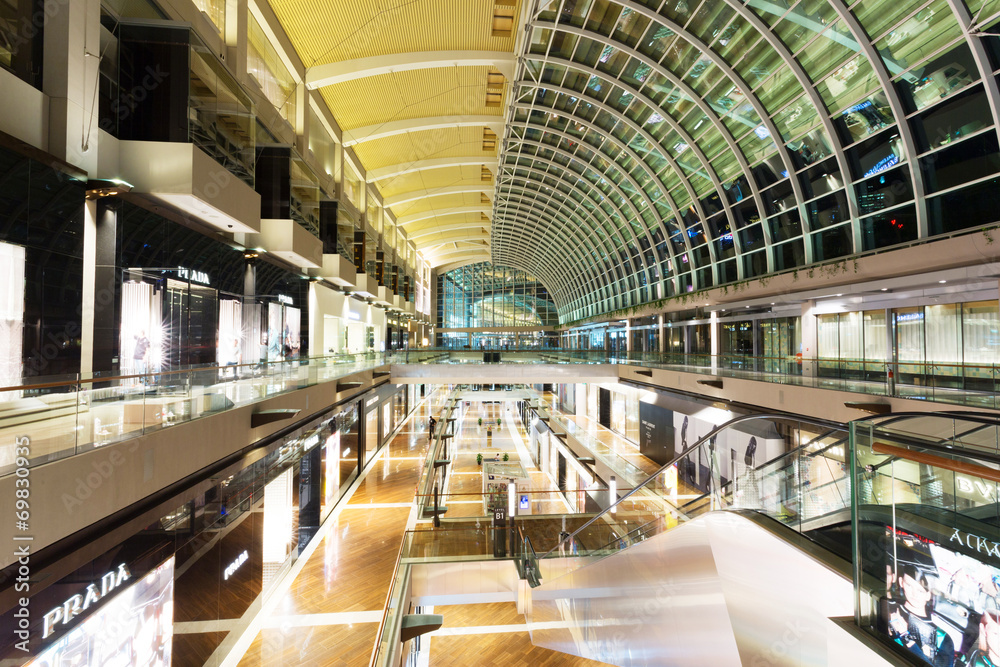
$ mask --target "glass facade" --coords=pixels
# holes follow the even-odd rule
[[[529,327],[553,326],[559,323],[556,310],[546,288],[540,281],[523,271],[494,265],[484,262],[462,267],[438,276],[437,309],[437,328]]]
[[[607,0],[547,0],[529,26],[501,169],[493,228],[495,262],[524,267],[546,281],[563,321],[585,318],[687,292],[992,224],[1000,218],[990,200],[1000,174],[1000,147],[996,134],[998,50],[994,42],[974,35],[1000,23],[1000,6],[977,2],[859,0],[846,3],[667,3],[658,0],[618,3]]]

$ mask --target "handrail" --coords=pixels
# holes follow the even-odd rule
[[[312,357],[301,357],[279,361],[264,361],[243,364],[191,366],[179,369],[150,372],[144,374],[120,375],[87,378],[77,377],[72,380],[31,384],[25,384],[0,387],[0,392],[19,391],[28,391],[46,388],[65,387],[72,387],[85,384],[126,380],[154,376],[160,376],[180,374],[201,371],[215,371],[249,367],[255,368],[293,363],[299,363],[307,366],[309,361],[320,361],[330,359],[344,358],[345,364],[349,357],[355,357],[364,356],[364,359],[355,359],[355,361],[378,361],[380,357],[386,359],[396,356],[393,352],[379,352],[336,355],[323,355]]]
[[[369,667],[375,667],[381,651],[382,639],[389,613],[393,593],[395,588],[395,584],[402,558],[403,549],[406,539],[406,534],[404,531],[403,542],[399,550],[387,592],[383,615],[376,633],[375,640],[375,644],[369,664]]]
[[[917,452],[901,447],[879,442],[874,442],[871,448],[873,452],[896,458],[900,458],[952,471],[958,473],[966,474],[996,482],[1000,482],[1000,471],[976,464],[944,457],[924,452]]]
[[[827,420],[805,417],[799,417],[791,418],[788,414],[763,413],[750,415],[741,415],[717,427],[662,466],[645,480],[569,535],[565,537],[554,547],[542,555],[543,560],[568,541],[596,521],[613,510],[619,505],[657,478],[661,474],[707,442],[714,436],[735,424],[756,419],[778,419],[832,428],[836,428],[838,423]],[[846,430],[846,426],[840,425],[841,429]]]
[[[368,667],[375,667],[377,659],[380,653],[383,636],[390,609],[391,602],[406,541],[409,531],[404,531],[403,537],[387,592],[383,614],[375,638],[375,644]],[[433,463],[435,452],[441,441],[441,432],[446,421],[441,420],[442,429],[437,435],[436,446],[428,452],[428,459]],[[458,393],[453,391],[451,396],[444,400],[454,403],[454,396]],[[455,406],[451,404],[448,409],[450,415]]]

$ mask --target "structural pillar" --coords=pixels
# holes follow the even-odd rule
[[[803,376],[814,377],[818,374],[818,326],[815,312],[816,303],[813,299],[801,303],[801,314],[800,318],[802,334],[801,338],[802,342],[801,359]]]
[[[719,341],[719,331],[718,312],[713,310],[710,314],[710,344],[711,368],[713,372],[717,371],[718,367]]]
[[[92,178],[98,176],[98,135],[97,110],[98,96],[96,92],[100,59],[100,3],[96,0],[65,0],[52,4],[57,8],[50,15],[46,12],[43,54],[43,91],[48,97],[49,152],[58,158],[86,170]]]

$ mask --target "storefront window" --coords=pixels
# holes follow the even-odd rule
[[[0,242],[0,351],[0,386],[14,386],[21,383],[22,373],[22,347],[24,315],[24,294],[25,248]],[[4,397],[5,393],[0,393],[0,398]]]
[[[900,363],[900,380],[905,381],[912,380],[912,374],[923,374],[924,350],[924,317],[923,308],[896,309],[896,339],[898,359]]]
[[[965,364],[990,366],[1000,363],[1000,318],[998,318],[998,303],[994,301],[982,301],[963,304],[962,334],[964,359]]]

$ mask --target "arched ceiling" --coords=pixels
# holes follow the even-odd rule
[[[489,259],[491,222],[500,137],[503,133],[505,105],[516,66],[514,25],[521,11],[522,0],[268,0],[306,69],[305,86],[320,93],[341,129],[345,146],[351,148],[366,172],[367,182],[379,190],[385,205],[431,267],[452,266]]]
[[[679,294],[910,242],[973,224],[947,220],[949,200],[934,193],[985,191],[1000,169],[977,162],[979,155],[998,155],[1000,4],[971,0],[326,0],[270,0],[308,69],[307,84],[319,90],[388,205],[432,266],[447,270],[485,260],[526,271],[544,281],[564,321],[589,317]]]
[[[982,140],[994,146],[1000,101],[995,70],[1000,68],[997,45],[981,38],[996,32],[1000,7],[968,0],[540,0],[526,19],[527,32],[511,93],[498,169],[492,232],[493,259],[499,264],[518,266],[547,280],[563,321],[593,316],[679,294],[912,241],[963,226],[947,219],[947,209],[923,198],[942,187],[939,158],[954,137],[984,133]],[[968,112],[949,123],[923,123],[960,106]],[[975,160],[971,138],[962,157],[949,164]],[[997,179],[990,168],[978,173],[983,186]],[[965,99],[975,99],[981,111],[970,112]]]

